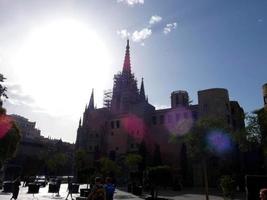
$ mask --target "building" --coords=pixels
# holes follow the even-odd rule
[[[215,88],[204,90],[198,92],[198,104],[192,105],[189,100],[188,92],[183,90],[178,90],[171,93],[171,104],[170,108],[164,109],[157,109],[149,103],[145,93],[145,88],[143,78],[139,88],[136,79],[132,71],[130,59],[130,51],[129,40],[127,40],[126,51],[122,71],[114,76],[113,90],[105,94],[104,104],[103,108],[95,108],[94,103],[94,95],[93,91],[88,105],[85,109],[77,131],[76,145],[76,149],[82,149],[88,152],[88,156],[93,160],[103,156],[108,156],[115,159],[121,155],[138,151],[140,143],[144,141],[150,152],[154,151],[156,146],[160,148],[162,162],[175,167],[180,167],[180,156],[182,144],[178,142],[174,143],[170,141],[173,135],[183,135],[189,131],[197,119],[208,116],[222,119],[230,128],[237,130],[244,127],[244,113],[237,101],[230,101],[228,91],[222,88]]]
[[[18,115],[10,115],[11,119],[15,122],[19,129],[22,137],[18,146],[16,156],[8,161],[5,172],[6,178],[10,174],[12,175],[14,170],[12,171],[13,168],[18,171],[17,169],[20,169],[19,174],[23,176],[34,175],[45,175],[49,174],[51,170],[49,168],[47,162],[49,159],[52,160],[54,156],[59,154],[63,155],[66,163],[64,166],[61,166],[61,169],[58,175],[73,175],[73,162],[74,144],[64,142],[60,139],[55,139],[47,138],[41,135],[41,131],[36,128],[36,122],[32,122],[28,119],[24,117]]]
[[[17,115],[14,114],[9,116],[14,120],[18,127],[20,131],[22,137],[21,138],[20,144],[19,144],[17,152],[17,156],[25,155],[29,156],[30,155],[38,155],[44,151],[45,147],[41,140],[43,138],[41,135],[41,131],[34,126],[36,126],[36,122],[32,122],[27,119],[27,118]]]

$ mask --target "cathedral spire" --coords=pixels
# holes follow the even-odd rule
[[[92,89],[92,91],[89,103],[88,108],[90,110],[94,110],[94,89]]]
[[[142,100],[145,100],[146,99],[145,95],[144,84],[143,77],[142,80],[140,90],[140,96]]]
[[[79,124],[79,129],[81,126],[81,119],[80,117]]]
[[[125,55],[123,67],[123,72],[126,72],[130,73],[131,71],[130,55],[130,52],[129,39],[127,39],[127,43]]]

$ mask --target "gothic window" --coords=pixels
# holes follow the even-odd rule
[[[232,122],[233,128],[235,131],[237,126],[236,125],[236,120],[233,120]]]
[[[195,120],[197,120],[197,112],[195,111],[192,112],[193,118]]]
[[[116,122],[116,127],[119,128],[120,128],[120,121],[118,119]]]
[[[114,121],[111,121],[111,128],[114,129]]]
[[[164,124],[164,115],[160,115],[160,124]]]
[[[111,132],[111,136],[115,135],[114,134],[114,132]]]
[[[229,110],[229,106],[227,102],[225,103],[226,105],[226,109]]]
[[[152,116],[152,124],[155,125],[157,124],[157,117],[156,116]]]
[[[208,105],[207,104],[203,104],[203,111],[206,112],[208,111]]]
[[[231,111],[231,113],[234,114],[235,112],[234,108],[232,106]]]
[[[176,100],[176,106],[179,105],[179,96],[177,95],[175,96]]]

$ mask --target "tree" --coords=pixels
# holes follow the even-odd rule
[[[137,180],[138,181],[141,182],[142,176],[142,172],[141,174],[138,168],[139,164],[141,163],[143,159],[142,156],[141,156],[137,154],[128,154],[125,158],[124,162],[128,169],[128,175],[130,179],[131,184],[135,184]]]
[[[126,165],[129,169],[129,170],[133,171],[134,169],[136,172],[138,168],[138,164],[141,163],[142,160],[142,156],[141,156],[137,154],[128,154],[125,159],[125,163]]]
[[[192,128],[189,133],[188,132],[185,136],[185,141],[188,148],[188,152],[190,157],[199,162],[200,161],[202,167],[204,179],[205,190],[206,196],[206,200],[209,200],[208,185],[207,159],[208,159],[210,155],[214,154],[216,151],[216,141],[218,146],[221,145],[218,143],[222,142],[220,137],[223,135],[217,135],[218,138],[214,138],[215,142],[214,146],[207,143],[207,139],[211,132],[215,130],[219,130],[222,134],[227,132],[227,129],[225,125],[222,121],[222,120],[217,119],[205,118],[200,118]]]
[[[113,177],[118,175],[120,172],[121,171],[119,166],[113,161],[106,157],[104,157],[99,160],[100,164],[100,171],[102,175],[107,176]]]
[[[172,180],[171,169],[169,166],[155,166],[157,167],[152,167],[148,169],[147,175],[147,179],[150,186],[151,194],[152,199],[157,199],[159,191],[159,187],[162,186],[166,187],[166,186],[170,185]]]
[[[2,107],[2,98],[1,100],[2,96],[6,98],[8,98],[7,93],[6,95],[7,89],[7,87],[3,86],[1,83],[3,83],[6,78],[1,74],[0,73],[0,107]]]
[[[6,95],[7,88],[1,84],[5,80],[4,76],[0,73],[0,169],[5,161],[10,158],[14,156],[16,152],[17,146],[19,142],[21,137],[20,132],[17,126],[13,120],[10,117],[6,115],[6,111],[2,106],[2,96],[6,98],[8,98],[7,93]]]
[[[77,176],[78,181],[81,183],[87,183],[87,185],[90,181],[91,174],[92,175],[95,171],[95,169],[89,159],[88,156],[87,152],[84,150],[77,150],[75,153],[75,165]]]
[[[153,164],[154,166],[158,166],[162,164],[161,155],[160,146],[157,144],[155,144],[155,147],[153,155]]]
[[[146,144],[144,140],[140,143],[140,145],[138,151],[139,155],[142,157],[142,161],[139,164],[139,170],[142,172],[146,170],[147,162],[147,156],[148,156]]]
[[[61,153],[56,153],[50,157],[46,162],[47,162],[48,170],[54,174],[54,175],[58,175],[60,172],[60,171],[64,166],[67,162],[67,158],[65,154]]]
[[[13,121],[10,122],[10,127],[7,131],[1,139],[0,137],[0,168],[1,168],[4,162],[15,155],[17,148],[19,142],[21,137],[19,129]],[[7,115],[0,115],[0,128],[1,132],[3,130],[3,126],[5,126],[5,123],[3,123],[3,118],[7,117],[5,116]]]

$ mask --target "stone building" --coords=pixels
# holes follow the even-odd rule
[[[60,153],[65,155],[66,160],[66,165],[62,167],[61,173],[65,175],[69,175],[73,173],[72,165],[73,161],[74,144],[64,142],[60,139],[55,139],[47,138],[42,135],[40,130],[36,128],[36,122],[33,122],[26,118],[25,117],[13,114],[14,115],[10,115],[11,119],[15,122],[19,129],[22,137],[18,146],[16,156],[7,163],[6,168],[6,174],[13,173],[12,170],[15,165],[15,170],[20,169],[19,173],[22,173],[19,175],[36,175],[35,173],[43,175],[49,173],[46,161],[50,158],[56,154]]]
[[[17,153],[17,157],[27,155],[27,156],[32,155],[38,155],[44,151],[45,147],[43,143],[41,141],[42,137],[41,135],[41,131],[34,126],[36,126],[36,122],[32,122],[27,119],[27,118],[17,115],[14,114],[9,116],[15,121],[17,125],[20,130],[21,136],[22,136],[21,139],[20,143],[18,147]]]
[[[143,78],[141,81],[140,87],[138,87],[137,81],[132,71],[130,59],[130,49],[129,42],[127,39],[126,51],[122,71],[114,76],[113,90],[108,95],[110,98],[103,108],[95,108],[94,103],[94,95],[93,91],[88,105],[85,109],[77,131],[76,145],[76,149],[82,149],[88,152],[88,156],[93,160],[103,156],[108,156],[115,159],[121,155],[133,152],[138,152],[139,147],[141,142],[144,141],[150,152],[154,151],[156,146],[160,148],[162,162],[175,167],[180,167],[180,156],[182,144],[178,142],[171,142],[172,135],[183,135],[189,131],[197,119],[208,116],[222,119],[231,128],[235,130],[241,129],[244,125],[244,113],[237,101],[230,101],[228,91],[222,88],[215,88],[204,90],[198,92],[198,104],[192,105],[189,100],[189,96],[187,91],[181,90],[173,91],[171,94],[170,108],[164,109],[157,109],[149,103],[145,93],[145,88]]]

